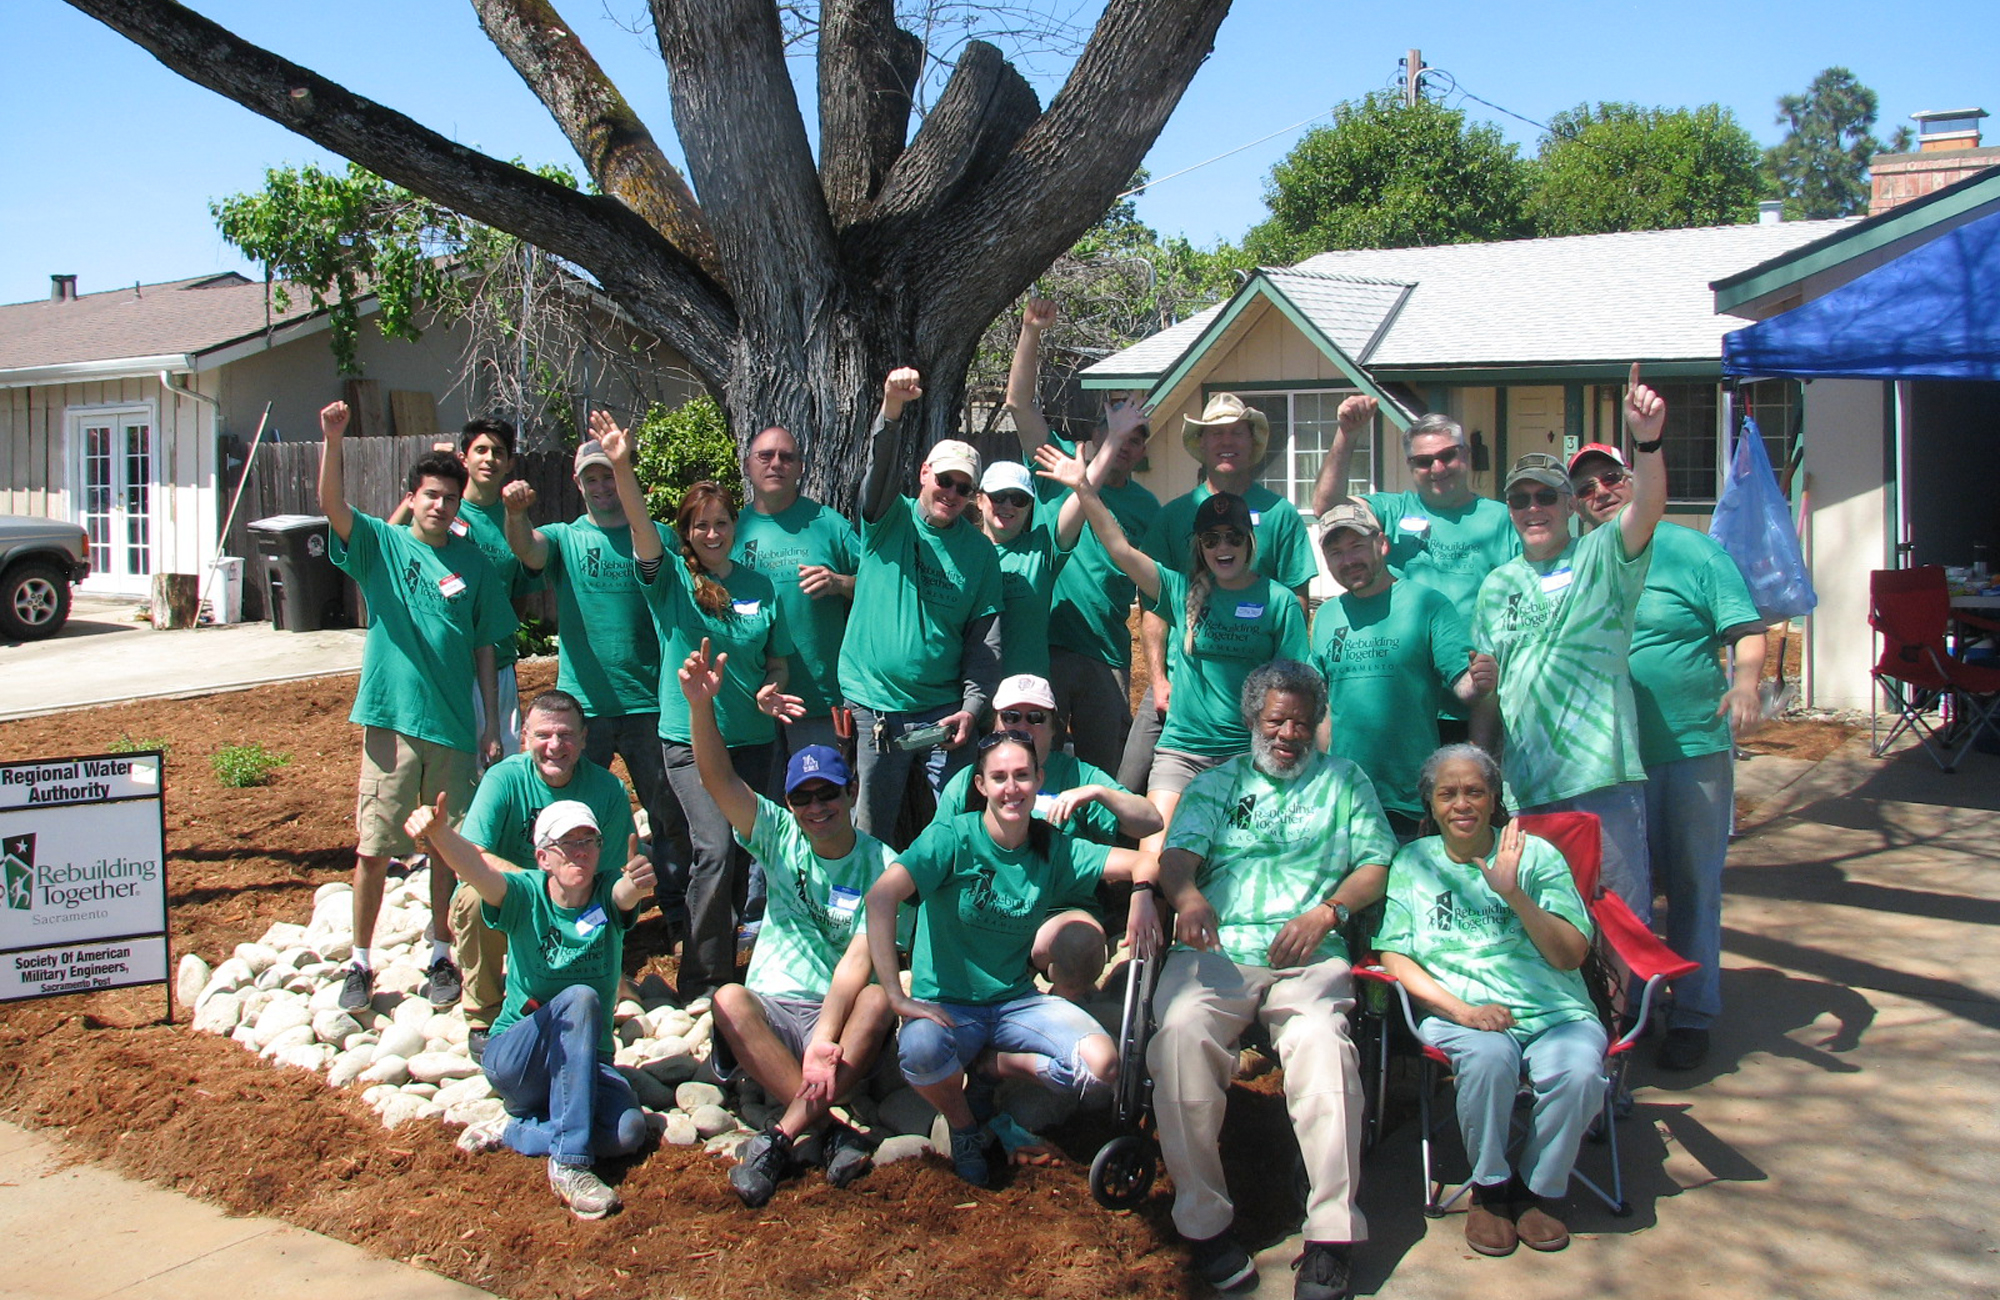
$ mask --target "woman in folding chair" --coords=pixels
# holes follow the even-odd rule
[[[1439,834],[1405,845],[1391,865],[1383,926],[1375,938],[1382,964],[1428,1012],[1417,1033],[1449,1058],[1457,1082],[1457,1113],[1472,1165],[1472,1201],[1464,1231],[1469,1246],[1481,1254],[1504,1257],[1520,1243],[1543,1252],[1566,1247],[1569,1233],[1547,1206],[1565,1193],[1580,1142],[1603,1101],[1606,1035],[1579,969],[1589,950],[1591,922],[1560,851],[1506,819],[1497,763],[1476,745],[1440,748],[1426,763],[1419,778],[1419,796]],[[1510,1125],[1525,1062],[1535,1098],[1516,1163],[1508,1160]]]

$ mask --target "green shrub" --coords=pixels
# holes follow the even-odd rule
[[[555,626],[550,620],[529,616],[520,619],[515,636],[515,643],[518,656],[524,658],[550,655],[557,652]]]
[[[265,749],[259,742],[246,745],[229,745],[218,750],[211,756],[211,765],[219,781],[226,787],[243,788],[265,784],[271,771],[291,762],[291,755]]]
[[[632,429],[636,441],[634,470],[646,494],[649,513],[657,520],[671,521],[683,490],[695,481],[713,480],[726,489],[740,507],[742,490],[739,456],[720,406],[706,393],[674,409],[655,404]]]

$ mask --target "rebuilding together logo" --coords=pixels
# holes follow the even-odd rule
[[[30,911],[43,907],[58,911],[72,911],[92,903],[130,898],[159,877],[159,864],[150,860],[131,860],[123,857],[101,858],[94,863],[80,866],[71,863],[35,865],[36,834],[19,834],[0,840],[0,871],[4,871],[4,897],[7,910]]]

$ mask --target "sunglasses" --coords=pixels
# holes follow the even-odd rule
[[[788,792],[785,797],[788,807],[797,810],[803,810],[819,804],[836,805],[843,792],[839,786],[823,783],[807,787],[803,786]]]
[[[1003,491],[998,493],[989,494],[990,499],[997,505],[1008,505],[1018,508],[1026,508],[1032,504],[1032,499],[1028,494],[1016,491]]]
[[[1033,751],[1033,740],[1027,733],[1012,728],[990,733],[979,740],[976,747],[978,753],[982,754],[1002,744],[1010,743],[1020,745]]]
[[[1615,468],[1606,470],[1595,476],[1573,481],[1573,489],[1577,496],[1591,496],[1601,489],[1614,489],[1628,481],[1631,476],[1627,471]]]
[[[1198,542],[1203,549],[1211,549],[1224,546],[1243,546],[1248,539],[1245,534],[1235,529],[1224,528],[1205,532],[1199,535]]]
[[[1434,463],[1445,466],[1452,465],[1458,461],[1462,448],[1458,446],[1451,446],[1435,454],[1423,455],[1412,455],[1407,458],[1407,464],[1411,469],[1419,471],[1428,471]]]
[[[1043,725],[1049,718],[1049,714],[1041,710],[1010,710],[1001,710],[999,717],[1004,726],[1011,728],[1024,723],[1028,725]]]
[[[1562,494],[1555,489],[1544,487],[1531,492],[1519,491],[1509,493],[1506,499],[1510,509],[1521,510],[1531,506],[1548,507],[1555,505],[1561,498]]]
[[[937,486],[942,490],[952,493],[961,498],[970,498],[976,490],[976,486],[968,479],[952,478],[948,479],[940,476],[933,479]]]

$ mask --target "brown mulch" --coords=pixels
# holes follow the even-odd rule
[[[1168,1222],[1169,1190],[1164,1176],[1136,1212],[1108,1213],[1089,1198],[1087,1162],[1111,1132],[1105,1119],[1082,1119],[1050,1135],[1069,1158],[1064,1168],[1019,1170],[997,1191],[970,1190],[937,1158],[890,1165],[841,1193],[808,1176],[787,1184],[768,1207],[747,1211],[727,1188],[723,1163],[694,1148],[651,1149],[618,1170],[627,1208],[599,1224],[574,1221],[548,1192],[541,1163],[505,1154],[467,1157],[451,1145],[455,1130],[423,1121],[387,1132],[357,1096],[259,1060],[235,1043],[190,1030],[185,1007],[164,1025],[162,989],[144,988],[0,1005],[0,1115],[63,1132],[77,1153],[242,1214],[272,1215],[510,1297],[573,1297],[635,1293],[743,1297],[840,1294],[937,1299],[1004,1294],[1072,1298],[1191,1295],[1198,1291]],[[317,886],[349,875],[358,732],[347,723],[353,677],[276,685],[188,700],[143,702],[0,724],[0,761],[103,752],[121,739],[168,742],[166,809],[172,948],[217,962],[276,920],[304,922]],[[1245,1237],[1265,1243],[1290,1231],[1299,1211],[1267,1163],[1291,1141],[1273,1074],[1235,1090],[1225,1144]],[[207,757],[221,745],[254,742],[292,756],[261,789],[227,790],[212,776]],[[673,965],[643,922],[628,949],[628,968],[673,977]],[[523,696],[550,684],[552,663],[522,664]]]

